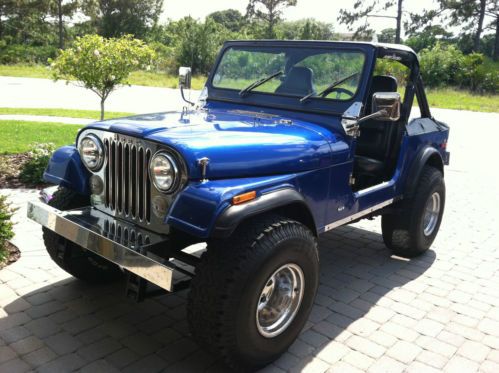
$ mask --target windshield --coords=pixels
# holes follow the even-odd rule
[[[223,55],[213,76],[212,85],[216,88],[235,90],[244,93],[243,97],[256,92],[287,96],[296,96],[300,98],[307,96],[307,100],[321,99],[345,101],[350,99],[356,94],[360,80],[366,56],[361,51],[324,48],[284,47],[273,46],[269,47],[244,47],[229,47]]]

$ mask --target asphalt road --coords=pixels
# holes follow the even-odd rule
[[[56,82],[46,79],[7,77],[0,77],[0,107],[61,108],[91,110],[100,110],[99,99],[97,95],[89,90],[78,86],[73,83],[67,83],[62,81]],[[181,108],[183,103],[178,89],[138,86],[123,86],[111,94],[106,102],[106,110],[139,113],[145,113],[167,111]],[[198,91],[192,91],[190,99],[197,99]]]

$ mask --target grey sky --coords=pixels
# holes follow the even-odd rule
[[[244,15],[249,0],[165,0],[164,10],[162,20],[170,18],[175,20],[189,15],[195,18],[202,19],[207,15],[215,11],[232,8],[241,11]],[[314,18],[321,21],[333,23],[336,31],[341,32],[347,31],[345,25],[338,24],[337,18],[340,8],[352,8],[354,0],[298,0],[297,6],[288,8],[284,14],[284,18],[288,20],[294,20],[302,18]],[[416,12],[425,9],[430,9],[434,7],[434,0],[406,0],[405,5],[406,11]],[[371,18],[369,21],[372,27],[378,30],[391,27],[395,27],[395,20],[379,18]],[[396,9],[386,12],[390,15],[395,15]]]

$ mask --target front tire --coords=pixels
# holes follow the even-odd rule
[[[382,231],[383,239],[387,247],[396,255],[409,258],[418,256],[426,252],[433,242],[438,232],[442,220],[445,203],[445,185],[442,173],[440,170],[430,166],[425,166],[422,173],[413,197],[407,200],[401,201],[399,207],[401,212],[394,214],[387,214],[382,216]]]
[[[86,282],[96,284],[105,283],[119,279],[123,274],[120,267],[70,241],[50,230],[43,227],[43,238],[46,249],[53,261],[61,268],[73,276]],[[48,204],[53,207],[63,211],[90,205],[89,196],[83,196],[69,189],[60,187],[54,194]]]
[[[196,270],[196,275],[191,284],[191,290],[189,294],[187,314],[191,333],[200,344],[222,357],[228,365],[237,370],[250,371],[263,367],[278,358],[294,341],[304,326],[312,307],[319,281],[319,263],[316,239],[309,229],[300,223],[277,216],[269,216],[244,223],[230,239],[210,243]]]

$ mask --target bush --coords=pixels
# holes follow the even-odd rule
[[[5,196],[0,196],[0,262],[4,260],[7,254],[6,247],[6,242],[14,236],[13,229],[13,222],[12,224],[11,219],[13,212],[13,208],[12,210],[7,202]]]
[[[438,87],[448,85],[459,85],[459,77],[462,72],[464,60],[464,56],[462,52],[453,45],[445,46],[438,42],[432,49],[423,49],[420,54],[420,58],[421,72],[426,85],[430,87]]]
[[[43,182],[43,174],[47,166],[50,159],[51,155],[55,149],[55,145],[51,143],[39,144],[37,143],[32,145],[31,149],[28,154],[29,156],[29,160],[23,164],[19,177],[21,181],[27,184],[39,184]]]
[[[475,92],[484,93],[488,92],[493,93],[498,93],[499,89],[499,72],[497,67],[493,62],[489,62],[481,53],[471,53],[471,54],[464,56],[462,70],[460,80],[463,87],[466,87]]]
[[[438,42],[432,49],[425,49],[421,51],[420,58],[421,72],[426,85],[429,87],[454,86],[469,89],[474,92],[487,93],[497,93],[499,89],[499,74],[497,65],[487,59],[481,53],[473,53],[465,55],[454,45],[445,46]]]
[[[17,44],[9,45],[0,45],[0,64],[15,64],[19,63],[36,64],[47,64],[49,58],[54,58],[57,53],[57,48],[52,46],[33,46]]]

